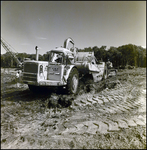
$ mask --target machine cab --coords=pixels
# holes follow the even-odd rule
[[[49,63],[54,64],[65,64],[65,56],[63,52],[54,51],[50,51],[49,54]]]

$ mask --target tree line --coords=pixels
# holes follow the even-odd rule
[[[114,47],[112,46],[107,50],[106,51],[106,46],[97,47],[97,46],[85,48],[83,49],[79,49],[79,51],[83,51],[87,52],[90,51],[94,51],[94,54],[96,58],[98,61],[102,61],[107,62],[108,60],[113,63],[113,67],[118,68],[122,67],[123,68],[128,65],[136,67],[146,67],[146,48],[140,47],[142,46],[138,46],[131,44],[126,44],[128,45],[123,45],[118,47]]]
[[[106,48],[108,46],[103,46],[99,47],[95,46],[82,49],[78,49],[79,52],[89,52],[93,51],[95,56],[98,61],[102,61],[107,62],[108,60],[113,63],[113,67],[118,68],[123,68],[128,65],[138,67],[146,67],[146,48],[140,47],[142,46],[138,46],[131,44],[126,44],[128,45],[124,45],[117,47],[115,47],[111,46],[107,51]],[[9,53],[9,52],[4,53],[6,54],[1,54],[1,67],[18,67],[18,65],[15,60]],[[16,54],[19,61],[22,62],[23,62],[25,58],[30,58],[28,59],[34,60],[36,59],[36,55],[35,54],[19,53],[17,54]],[[48,59],[48,53],[42,54],[44,55],[39,54],[39,60],[42,61],[47,61]]]

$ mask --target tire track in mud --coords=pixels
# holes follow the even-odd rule
[[[140,93],[137,97],[133,98],[136,87],[130,86],[125,87],[120,84],[113,89],[105,89],[101,92],[97,94],[90,93],[86,93],[79,96],[74,100],[73,104],[76,110],[77,107],[81,112],[80,116],[83,116],[83,117],[82,117],[84,121],[82,122],[79,120],[76,124],[70,125],[71,120],[69,123],[70,124],[66,126],[66,130],[65,130],[60,134],[62,135],[71,134],[69,135],[80,134],[85,134],[83,133],[93,134],[100,133],[115,132],[119,131],[125,128],[135,127],[137,126],[141,126],[145,127],[146,125],[146,111],[145,104],[145,94],[142,98],[142,102],[140,99]],[[93,110],[91,109],[95,110],[93,112],[89,114],[91,119],[87,121],[87,116],[85,116],[84,117],[84,112],[86,115],[86,109]],[[77,118],[75,117],[79,114],[75,113],[73,117]],[[85,112],[84,111],[81,110],[85,110]]]
[[[115,132],[119,131],[124,128],[128,128],[132,127],[141,126],[145,127],[146,125],[146,119],[145,94],[144,96],[139,96],[134,99],[131,94],[135,94],[131,92],[136,88],[134,87],[130,90],[128,95],[127,90],[129,88],[123,87],[116,87],[116,88],[112,90],[106,89],[101,92],[98,94],[92,94],[86,93],[83,95],[78,96],[78,97],[74,102],[74,106],[79,108],[81,111],[81,108],[90,108],[96,110],[95,108],[97,108],[97,113],[99,113],[99,118],[94,118],[93,116],[92,120],[80,122],[75,125],[71,128],[68,128],[64,131],[63,131],[61,135],[69,134],[73,135],[74,134],[85,134],[83,133],[96,134],[97,132],[104,133],[111,132]],[[141,102],[140,97],[143,98]],[[91,115],[94,116],[94,114]]]

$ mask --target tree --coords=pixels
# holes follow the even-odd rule
[[[107,57],[112,63],[114,67],[119,67],[121,65],[121,61],[122,53],[118,51],[116,47],[111,46],[108,51],[107,53]]]
[[[49,59],[49,53],[47,51],[46,54],[43,54],[43,59],[44,61],[48,61]]]
[[[102,60],[106,62],[107,61],[107,57],[106,46],[102,46],[99,48],[96,46],[95,45],[92,49],[94,52],[94,54],[97,60],[100,61]]]

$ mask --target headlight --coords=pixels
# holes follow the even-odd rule
[[[43,67],[44,66],[40,65],[40,73],[43,73]]]

